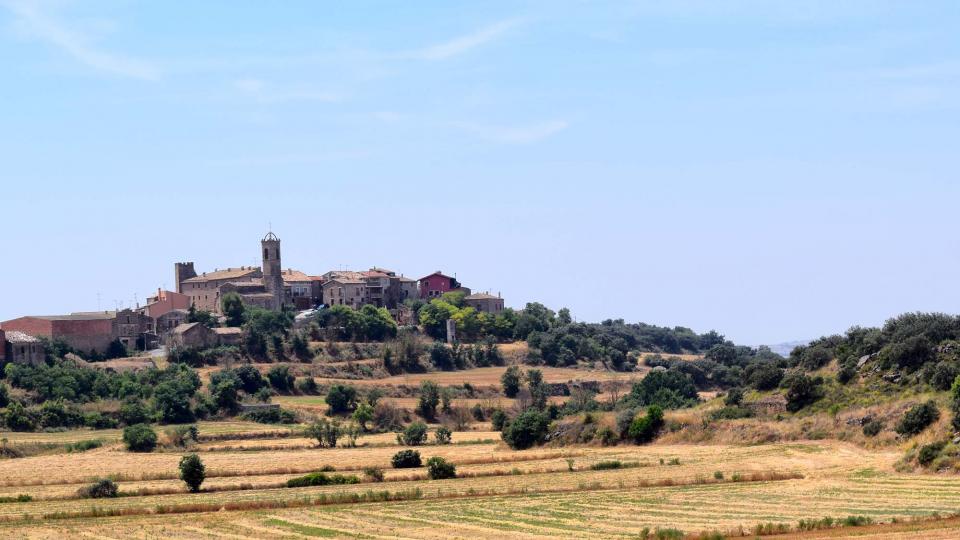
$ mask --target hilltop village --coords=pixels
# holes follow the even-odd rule
[[[385,309],[393,321],[400,326],[415,324],[417,308],[427,301],[453,293],[463,305],[483,314],[496,315],[504,311],[504,299],[498,294],[476,293],[440,270],[418,279],[412,279],[389,269],[375,267],[365,271],[333,270],[317,276],[282,266],[281,240],[271,231],[260,241],[262,267],[243,266],[197,272],[194,262],[178,262],[174,264],[175,291],[158,289],[143,306],[107,311],[74,312],[60,315],[26,315],[0,323],[0,361],[39,363],[44,359],[44,342],[62,343],[80,355],[94,358],[126,356],[131,353],[153,350],[168,345],[236,345],[240,338],[240,328],[218,325],[199,325],[196,318],[207,320],[206,313],[217,319],[225,319],[222,299],[234,295],[246,306],[276,312],[292,312],[300,325],[310,322],[324,307],[344,306],[357,311],[368,305]],[[455,329],[451,326],[447,338],[453,342]]]

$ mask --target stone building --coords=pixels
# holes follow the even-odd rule
[[[185,323],[190,311],[186,309],[176,309],[158,316],[154,321],[154,333],[162,337],[170,332],[179,325]]]
[[[270,232],[261,240],[262,264],[261,268],[248,267],[230,268],[197,275],[193,262],[175,262],[175,278],[177,285],[177,292],[186,295],[190,298],[190,304],[197,309],[217,313],[221,312],[221,297],[228,292],[237,292],[246,304],[265,308],[276,311],[281,310],[286,301],[281,259],[280,240],[274,233]]]
[[[496,315],[502,312],[504,308],[504,300],[499,296],[494,296],[487,293],[477,293],[464,297],[464,304],[475,309],[480,312]]]
[[[112,335],[129,349],[146,349],[155,348],[158,340],[154,330],[154,319],[139,310],[125,309],[116,312],[113,321]]]
[[[10,331],[0,330],[0,363],[26,363],[36,365],[44,364],[45,358],[45,351],[43,345],[39,339],[19,331]]]

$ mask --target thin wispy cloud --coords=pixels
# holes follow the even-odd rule
[[[97,70],[107,72],[126,77],[144,80],[155,80],[159,78],[159,70],[147,62],[100,49],[93,44],[91,38],[74,28],[66,21],[59,20],[47,11],[41,3],[28,0],[2,0],[0,4],[12,12],[18,28],[25,34],[48,43],[81,63]]]
[[[465,53],[495,40],[522,23],[521,19],[506,19],[481,28],[470,33],[456,38],[449,41],[406,53],[403,53],[399,56],[415,59],[434,61],[445,60]]]
[[[249,79],[234,80],[234,87],[243,94],[254,99],[260,103],[271,104],[295,101],[306,101],[337,102],[343,97],[337,94],[303,87],[287,88],[279,88],[274,85],[259,79]]]
[[[552,121],[524,126],[494,126],[469,123],[457,123],[456,126],[488,141],[505,144],[527,144],[537,142],[552,136],[564,130],[569,126],[568,122],[561,120]]]

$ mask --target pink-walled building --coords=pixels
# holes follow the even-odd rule
[[[142,310],[144,314],[154,319],[175,310],[189,309],[191,303],[190,296],[172,291],[168,291],[157,289],[157,295],[148,299],[148,303]]]

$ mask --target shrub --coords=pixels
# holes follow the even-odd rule
[[[821,397],[819,387],[816,380],[802,373],[793,373],[783,381],[787,389],[785,397],[787,401],[786,409],[791,412],[796,412],[817,400]]]
[[[435,439],[437,444],[442,445],[446,445],[451,443],[452,433],[448,428],[440,426],[435,433]]]
[[[917,404],[907,411],[895,427],[895,431],[902,436],[912,436],[920,433],[939,418],[939,411],[935,402],[932,400],[921,404]]]
[[[739,388],[731,388],[727,393],[724,401],[725,405],[729,407],[734,406],[732,407],[740,406],[743,400],[744,394],[743,390]]]
[[[123,434],[123,441],[129,451],[136,452],[151,452],[157,447],[157,436],[153,429],[147,424],[137,424],[124,428]]]
[[[100,479],[91,484],[81,488],[78,491],[78,496],[82,498],[112,498],[118,496],[118,488],[116,483],[109,479]]]
[[[297,381],[296,385],[297,389],[300,393],[305,394],[314,395],[318,393],[318,386],[316,382],[312,376],[306,376],[308,377],[303,377]]]
[[[301,477],[293,478],[287,481],[287,487],[290,488],[315,486],[355,484],[359,483],[359,477],[352,475],[348,476],[339,474],[328,475],[324,472],[314,472]]]
[[[751,409],[740,406],[727,406],[710,413],[710,418],[716,420],[727,419],[725,420],[739,419],[752,417],[753,413]]]
[[[296,414],[292,411],[280,408],[267,408],[263,409],[257,409],[249,411],[243,414],[242,418],[259,423],[270,424],[288,424],[296,422]]]
[[[164,431],[165,444],[170,446],[179,447],[185,447],[196,443],[200,435],[196,426],[191,425],[189,426],[180,426],[169,428]]]
[[[357,393],[355,388],[349,385],[335,384],[328,391],[325,400],[330,409],[331,413],[337,414],[350,412],[357,407]]]
[[[503,428],[502,435],[503,440],[513,449],[518,450],[526,449],[538,444],[543,443],[546,437],[549,425],[549,418],[543,413],[533,409],[529,409],[516,417]]]
[[[402,429],[404,423],[405,415],[404,411],[390,403],[384,402],[379,402],[374,407],[373,423],[376,429],[382,431],[394,431]]]
[[[454,464],[447,461],[441,457],[432,457],[426,461],[428,476],[428,478],[432,480],[448,479],[456,477],[456,469]]]
[[[402,450],[394,454],[391,460],[392,468],[414,468],[419,467],[422,465],[420,453],[418,451],[406,449],[407,450]]]
[[[882,423],[877,420],[870,420],[863,425],[862,431],[865,436],[873,437],[879,434],[883,427]]]
[[[479,422],[485,420],[485,413],[483,407],[478,403],[471,408],[471,414],[475,420]]]
[[[189,454],[182,457],[179,463],[180,478],[188,487],[191,492],[198,492],[202,483],[205,479],[205,467],[201,460],[197,454]]]
[[[382,482],[384,479],[384,471],[377,467],[366,467],[363,471],[365,475],[373,482]]]
[[[493,429],[497,431],[502,431],[509,420],[508,417],[504,411],[500,409],[495,409],[491,415],[491,421]]]
[[[946,445],[946,443],[941,441],[927,444],[921,447],[918,456],[918,461],[922,466],[927,467],[938,457],[943,449]]]
[[[598,439],[603,446],[610,446],[616,444],[619,438],[618,436],[611,428],[604,426],[599,429],[596,434],[596,439]]]
[[[619,460],[608,460],[595,463],[590,466],[590,470],[608,470],[619,469],[623,468],[624,464]]]
[[[97,438],[96,440],[85,440],[66,445],[67,453],[82,452],[102,447],[103,442]]]
[[[426,441],[428,428],[425,423],[418,421],[408,425],[402,433],[397,435],[398,443],[409,446],[417,446],[421,445]]]
[[[630,425],[628,432],[629,436],[638,444],[647,443],[654,439],[664,423],[663,418],[663,411],[659,406],[653,405],[648,408],[645,416],[635,418]]]
[[[120,421],[129,426],[136,424],[145,424],[149,418],[147,416],[147,408],[143,406],[143,402],[138,399],[124,401],[120,408]]]
[[[267,378],[270,384],[277,392],[284,393],[288,393],[293,389],[295,378],[292,374],[289,373],[289,368],[286,366],[274,366],[267,372]]]

